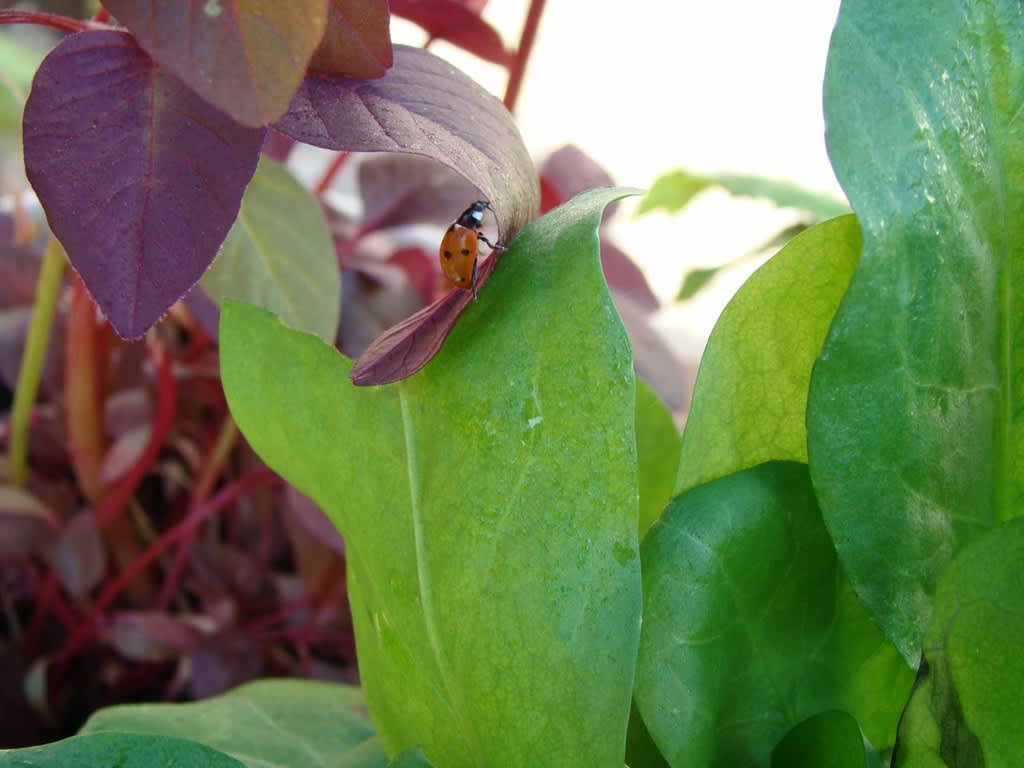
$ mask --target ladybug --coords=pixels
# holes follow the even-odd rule
[[[502,246],[490,242],[480,230],[485,209],[494,210],[487,201],[477,201],[464,211],[445,233],[440,246],[439,258],[442,271],[447,279],[458,288],[472,291],[475,300],[476,292],[478,245],[480,240],[493,250]]]

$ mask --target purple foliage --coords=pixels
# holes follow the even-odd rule
[[[534,165],[512,118],[500,101],[447,62],[422,49],[395,46],[395,64],[382,79],[367,81],[348,77],[308,75],[286,114],[274,127],[300,141],[333,150],[401,152],[428,156],[454,169],[472,183],[495,209],[503,239],[508,241],[537,214],[539,191]]]
[[[118,31],[87,31],[68,37],[50,53],[37,72],[24,114],[25,167],[54,232],[68,251],[68,256],[117,332],[125,338],[139,337],[196,282],[211,263],[237,215],[245,188],[255,169],[265,130],[242,126],[203,101],[175,77],[158,68],[129,35]]]

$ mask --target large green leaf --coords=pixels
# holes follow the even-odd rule
[[[214,300],[236,299],[263,307],[279,315],[292,327],[313,333],[330,343],[334,342],[340,315],[341,282],[333,241],[316,199],[281,165],[263,156],[243,198],[239,214],[213,264],[201,280],[202,287]]]
[[[860,254],[860,234],[855,216],[845,216],[816,225],[800,234],[748,279],[723,312],[712,333],[703,356],[682,444],[682,452],[675,486],[677,494],[715,478],[771,460],[807,461],[805,414],[811,370]]]
[[[242,768],[242,764],[230,757],[198,743],[175,737],[128,733],[93,733],[73,737],[41,746],[0,752],[0,768],[135,768]]]
[[[845,711],[831,710],[814,716],[795,726],[772,751],[771,768],[865,768],[867,764],[862,736],[856,720]]]
[[[388,760],[366,715],[362,694],[357,688],[320,682],[291,680],[263,680],[241,686],[225,694],[198,702],[179,704],[132,704],[103,709],[93,715],[83,728],[82,733],[117,732],[162,735],[191,739],[232,756],[249,768],[320,768],[326,764],[336,768],[383,768]]]
[[[629,343],[609,297],[598,259],[597,231],[603,206],[623,193],[597,189],[579,197],[526,228],[510,245],[485,292],[469,306],[438,356],[422,372],[393,386],[357,389],[348,381],[350,362],[310,335],[294,332],[261,310],[229,302],[221,316],[222,378],[231,409],[247,439],[266,461],[326,510],[346,538],[349,584],[363,686],[378,730],[392,754],[419,744],[433,763],[446,766],[477,765],[616,766],[622,763],[640,615],[634,380]]]
[[[814,498],[806,465],[775,461],[702,485],[676,499],[647,535],[642,546],[644,616],[635,695],[641,714],[661,752],[675,768],[767,766],[774,746],[798,723],[825,710],[839,709],[851,712],[874,745],[892,745],[899,715],[914,676],[859,603],[840,568]]]
[[[1019,419],[1024,410],[1024,388],[1020,388],[1024,235],[1024,135],[1020,121],[1024,92],[1024,15],[1017,0],[941,0],[927,4],[845,0],[832,41],[824,92],[829,150],[836,171],[858,215],[864,236],[863,255],[813,375],[808,412],[808,440],[812,476],[829,529],[859,595],[911,665],[916,666],[936,581],[953,554],[969,537],[1022,510],[1022,437]]]
[[[1024,664],[1020,643],[1024,631],[1024,520],[1016,519],[980,537],[957,556],[938,584],[932,620],[924,645],[924,660],[913,695],[901,722],[895,766],[1024,766],[1024,701],[1021,697]]]
[[[680,446],[679,432],[668,409],[653,390],[641,379],[637,379],[636,396],[636,425],[639,501],[639,535],[641,539],[671,499],[675,473],[679,464]]]

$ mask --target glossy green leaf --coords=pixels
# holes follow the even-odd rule
[[[855,208],[864,234],[863,255],[814,372],[808,406],[808,440],[812,475],[829,530],[859,595],[911,665],[916,666],[937,579],[955,552],[970,537],[1024,509],[1021,416],[1024,412],[1024,388],[1020,387],[1024,281],[1024,134],[1019,124],[1024,96],[1024,15],[1017,0],[945,0],[927,5],[845,0],[833,35],[825,87],[828,150],[837,174]]]
[[[327,24],[328,0],[229,0],[105,0],[105,6],[132,32],[149,55],[164,68],[182,80],[204,99],[245,125],[258,126],[273,122],[285,112],[306,71],[307,64],[323,38]]]
[[[248,768],[321,768],[327,764],[335,768],[384,768],[387,758],[366,713],[362,694],[358,688],[312,681],[292,680],[263,680],[241,686],[219,696],[193,703],[171,704],[129,704],[103,709],[93,715],[83,728],[82,733],[118,732],[170,736],[190,739],[232,756]]]
[[[73,737],[41,746],[0,752],[0,768],[118,768],[194,768],[199,765],[205,768],[244,768],[237,760],[196,742],[174,737],[127,733],[94,733]]]
[[[403,752],[388,763],[387,768],[431,768],[434,766],[424,755],[421,748],[417,747]]]
[[[218,256],[201,281],[203,289],[218,302],[234,299],[260,306],[277,314],[292,327],[313,333],[331,344],[334,340],[340,316],[341,280],[332,239],[318,202],[283,166],[263,156],[243,198],[240,212]]]
[[[837,710],[830,710],[811,717],[794,727],[774,749],[771,758],[771,768],[866,768],[867,764],[863,740],[857,721],[848,713]]]
[[[348,381],[350,363],[317,338],[290,330],[262,310],[229,302],[221,315],[221,370],[230,408],[251,445],[272,466],[327,511],[346,539],[349,586],[364,691],[378,729],[391,754],[418,745],[436,765],[577,765],[621,767],[640,617],[634,379],[629,344],[600,273],[597,233],[603,206],[623,193],[604,189],[587,192],[530,225],[510,245],[479,300],[471,304],[435,359],[412,378],[387,387],[357,388]]]
[[[677,768],[768,766],[772,748],[798,723],[823,711],[840,708],[854,715],[873,744],[892,745],[899,715],[912,682],[912,674],[858,602],[841,571],[815,501],[806,465],[776,461],[721,478],[679,496],[647,535],[642,546],[644,617],[635,694],[641,714],[662,754]]]
[[[675,170],[662,175],[655,180],[646,196],[640,202],[637,209],[637,216],[652,210],[662,209],[669,213],[677,212],[689,204],[694,197],[709,188],[720,187],[735,196],[766,199],[781,207],[797,208],[807,211],[814,220],[822,220],[849,213],[849,205],[826,194],[812,191],[791,182],[750,175],[728,174],[696,175],[684,170]]]
[[[855,216],[845,216],[819,224],[801,233],[748,279],[724,310],[711,335],[701,361],[687,424],[683,434],[681,458],[675,488],[678,493],[707,481],[770,460],[807,460],[805,413],[811,371],[845,289],[858,261],[861,238]]]
[[[679,462],[680,448],[680,436],[671,413],[653,390],[641,379],[637,379],[636,394],[636,428],[639,496],[639,535],[641,539],[671,499],[673,484]]]
[[[895,766],[1024,766],[1024,701],[1021,697],[1021,683],[1024,679],[1024,660],[1019,643],[1024,634],[1024,520],[1016,519],[980,537],[957,556],[940,580],[935,598],[933,618],[924,643],[924,659],[915,689],[901,724]]]
[[[670,768],[654,742],[634,702],[631,708],[630,717],[627,729],[626,764],[629,768]]]

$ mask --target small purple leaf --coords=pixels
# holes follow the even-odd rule
[[[421,369],[437,354],[460,315],[473,299],[471,292],[459,289],[454,289],[443,297],[386,331],[371,344],[355,363],[350,374],[351,381],[358,386],[382,385],[405,379]],[[496,264],[496,253],[480,263],[478,278],[481,284],[490,276]]]
[[[308,76],[294,98],[291,109],[274,127],[300,141],[334,150],[399,152],[430,157],[455,170],[474,186],[494,209],[501,243],[505,244],[536,215],[539,204],[539,188],[534,165],[510,114],[500,101],[447,62],[422,49],[395,46],[395,65],[380,80],[366,81],[343,77]],[[386,332],[372,344],[352,369],[353,382],[363,385],[381,384],[406,378],[424,366],[436,353],[472,295],[458,290]],[[481,291],[502,252],[497,251],[481,265],[477,288]],[[462,211],[454,210],[453,219]]]
[[[176,78],[159,69],[126,32],[87,31],[66,38],[47,56],[37,73],[24,111],[24,150],[27,175],[45,209],[50,226],[64,246],[71,261],[116,331],[125,338],[138,338],[196,282],[214,258],[238,212],[243,192],[256,167],[264,130],[241,126],[203,101]]]

